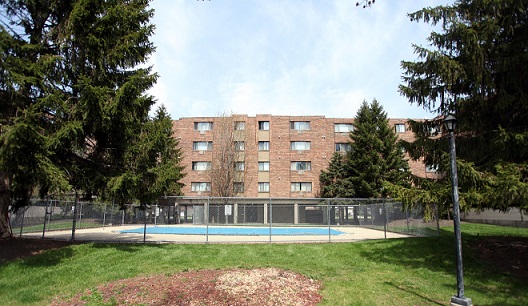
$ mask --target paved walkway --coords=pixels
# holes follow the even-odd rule
[[[186,235],[164,234],[147,234],[145,237],[146,242],[151,243],[259,243],[302,243],[325,242],[350,242],[374,239],[384,239],[385,235],[384,231],[358,227],[351,227],[340,226],[330,228],[346,233],[341,235],[279,236],[246,236],[224,235]],[[125,233],[121,233],[122,230],[131,229],[136,229],[143,225],[134,225],[130,226],[116,226],[101,228],[79,229],[75,230],[75,241],[82,241],[119,242],[127,243],[142,243],[144,238],[144,234]],[[45,233],[45,238],[65,240],[71,240],[71,230],[65,231],[51,231]],[[386,238],[401,238],[410,237],[408,235],[386,232]],[[42,233],[26,233],[24,237],[42,237]],[[193,226],[191,225],[177,225],[180,226]]]

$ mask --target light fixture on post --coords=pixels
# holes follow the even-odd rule
[[[453,133],[456,128],[457,124],[457,119],[451,114],[450,114],[444,118],[443,121],[444,124],[446,129],[449,133]],[[448,135],[451,137],[452,134]]]
[[[456,154],[454,130],[456,129],[457,119],[452,115],[450,114],[444,118],[443,123],[449,135],[450,149],[450,161],[451,179],[452,189],[454,224],[456,258],[457,272],[457,295],[452,297],[450,305],[455,305],[472,306],[472,300],[464,296],[463,266],[462,255],[461,230],[460,227],[460,212],[458,188],[458,179],[456,161]]]

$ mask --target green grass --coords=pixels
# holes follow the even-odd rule
[[[450,299],[456,292],[456,276],[453,232],[451,228],[443,228],[439,237],[396,239],[350,243],[288,244],[192,245],[107,244],[99,243],[76,245],[57,250],[53,250],[25,259],[0,265],[0,305],[36,305],[49,304],[54,295],[68,296],[110,281],[141,275],[164,273],[168,274],[191,270],[233,268],[277,267],[294,271],[323,282],[323,305],[448,305]],[[493,266],[479,261],[467,246],[487,236],[519,236],[528,237],[528,229],[523,229],[473,224],[463,224],[464,268],[465,294],[477,305],[528,305],[528,285],[526,281],[493,270]],[[97,295],[92,299],[97,302]]]
[[[67,230],[72,228],[72,220],[64,221],[56,221],[52,220],[49,224],[46,224],[46,231],[61,230]],[[102,227],[102,223],[96,223],[83,221],[82,223],[76,222],[76,229]],[[42,232],[44,224],[36,224],[38,225],[24,226],[23,229],[23,233]],[[15,235],[20,232],[20,227],[14,227],[12,230]]]

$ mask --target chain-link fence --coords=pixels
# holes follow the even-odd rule
[[[349,241],[398,237],[405,235],[420,236],[430,236],[439,234],[438,215],[435,207],[429,208],[426,213],[421,209],[405,209],[401,203],[388,199],[344,199],[238,198],[188,197],[165,197],[152,205],[127,205],[123,207],[107,203],[65,201],[53,200],[34,200],[32,205],[10,214],[10,222],[14,234],[22,236],[38,236],[57,239],[132,242],[172,242],[185,243],[214,242]]]

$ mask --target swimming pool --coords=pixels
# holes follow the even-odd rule
[[[270,227],[247,227],[225,226],[198,226],[194,227],[184,226],[149,226],[145,229],[147,234],[165,234],[188,235],[210,235],[255,236],[266,236],[270,235]],[[271,227],[271,235],[276,236],[295,236],[318,235],[342,235],[347,233],[340,231],[326,228],[310,227]],[[120,233],[132,233],[143,234],[145,228],[141,227],[136,229],[121,230]]]

